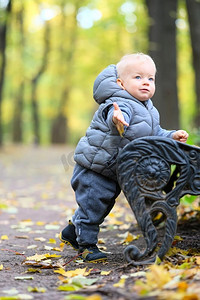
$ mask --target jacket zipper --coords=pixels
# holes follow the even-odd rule
[[[153,136],[153,117],[147,106],[145,102],[143,102],[145,107],[147,110],[151,118],[152,124],[152,132],[151,136]]]

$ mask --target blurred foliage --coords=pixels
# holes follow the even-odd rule
[[[50,134],[52,123],[61,107],[66,117],[68,130],[68,142],[75,144],[84,133],[89,124],[97,105],[94,101],[92,95],[93,82],[100,71],[108,65],[117,62],[125,53],[148,52],[148,19],[145,1],[135,0],[131,1],[119,0],[102,1],[96,0],[91,1],[85,0],[39,0],[35,1],[21,0],[13,0],[12,15],[8,34],[6,51],[7,59],[6,79],[5,83],[3,105],[2,109],[3,117],[4,142],[10,142],[12,138],[13,119],[15,112],[16,99],[20,85],[24,82],[25,86],[23,98],[22,124],[23,132],[23,142],[30,143],[34,141],[31,100],[31,80],[37,72],[43,59],[45,21],[50,24],[50,46],[47,67],[40,78],[37,88],[37,101],[39,112],[41,143],[50,143]],[[185,129],[192,130],[192,120],[195,112],[194,101],[195,97],[194,86],[194,77],[191,59],[191,50],[187,17],[184,2],[179,1],[179,13],[177,21],[178,63],[179,74],[178,79],[178,85],[180,104],[181,125]],[[63,108],[61,104],[62,92],[68,87],[68,94]],[[77,13],[74,24],[74,14],[77,8]],[[73,54],[69,54],[73,43]]]

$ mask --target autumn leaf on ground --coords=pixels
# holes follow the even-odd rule
[[[33,260],[39,262],[39,261],[51,258],[57,258],[62,256],[60,255],[52,254],[46,253],[48,254],[44,254],[38,255],[40,254],[36,254],[33,256],[28,257],[27,256],[26,261],[31,261]]]
[[[59,225],[51,224],[47,224],[46,226],[45,224],[45,229],[48,230],[59,230],[60,228],[60,226]]]
[[[184,261],[183,259],[183,263],[180,265],[176,267],[179,269],[189,269],[193,266],[195,265],[195,258],[193,258],[189,259],[191,258],[187,259]]]
[[[122,275],[120,279],[117,283],[113,284],[114,287],[118,287],[123,288],[125,284],[126,280],[128,277],[127,275]]]
[[[98,244],[105,244],[105,240],[103,238],[99,238],[101,239],[98,239]]]
[[[120,230],[128,230],[130,228],[130,224],[124,224],[120,226],[119,229]]]
[[[71,294],[66,296],[65,295],[65,300],[102,300],[102,297],[98,294],[93,294],[90,296],[85,296],[74,294],[69,293]]]
[[[97,278],[86,278],[85,276],[79,275],[77,276],[76,276],[67,280],[67,284],[63,285],[60,285],[58,288],[58,290],[67,291],[73,291],[83,288],[87,286],[89,286],[96,282],[99,279]]]
[[[187,256],[189,252],[189,250],[183,250],[175,247],[171,247],[168,251],[166,255],[168,256],[172,256],[178,254],[179,253],[184,256]]]
[[[61,266],[56,263],[51,261],[51,259],[46,259],[48,260],[44,260],[37,262],[39,261],[26,261],[22,263],[25,265],[39,267],[47,269],[52,268],[57,268]]]
[[[56,244],[56,240],[52,238],[50,238],[48,242],[48,243],[52,244]]]
[[[17,276],[16,275],[15,280],[32,280],[35,278],[31,276]]]
[[[43,242],[47,240],[43,237],[38,237],[34,238],[35,241],[39,241]]]
[[[200,256],[195,256],[194,259],[195,257],[195,261],[197,265],[200,265]]]
[[[27,246],[27,249],[34,249],[38,247],[38,246],[34,244],[32,245]]]
[[[9,239],[7,235],[2,235],[1,238],[1,240],[8,240]]]
[[[3,264],[0,264],[0,271],[3,270]]]
[[[30,226],[34,225],[34,222],[30,219],[26,219],[28,220],[24,220],[20,221],[20,224],[23,224],[25,226]]]
[[[126,232],[123,234],[118,234],[118,236],[124,238],[119,242],[123,244],[128,244],[134,240],[135,240],[139,239],[140,235],[134,235],[127,231],[128,232]]]
[[[39,261],[47,259],[47,254],[36,254],[33,256],[28,257],[27,256],[26,261],[32,261],[33,260],[39,262]],[[49,256],[49,253],[48,254]]]
[[[178,241],[182,241],[183,239],[183,238],[177,235],[174,237],[174,240]]]
[[[56,247],[49,246],[45,245],[44,248],[45,250],[52,251],[50,250],[54,251],[61,252],[63,251],[63,249]]]
[[[153,288],[161,288],[172,279],[171,275],[170,274],[164,267],[165,266],[159,265],[151,265],[150,268],[149,272],[146,273],[147,284]]]
[[[22,236],[15,236],[15,238],[22,239],[29,239],[29,236],[24,235]]]
[[[197,296],[200,290],[198,287],[198,284],[194,284],[195,280],[191,281],[194,277],[197,269],[191,270],[193,269],[187,270],[183,270],[171,267],[167,264],[163,265],[152,265],[146,273],[146,278],[136,281],[132,289],[140,294],[138,295],[155,296],[159,295],[159,299],[170,299],[174,300],[183,299],[193,300],[194,299],[198,300],[199,298]]]
[[[80,289],[80,287],[75,286],[77,285],[69,284],[64,284],[66,285],[62,285],[58,286],[57,290],[62,291],[75,291]]]
[[[111,224],[116,225],[121,225],[124,223],[116,218],[121,217],[119,216],[115,213],[111,212],[109,215],[109,220],[108,218],[107,223],[113,225]],[[102,231],[102,228],[101,229]]]
[[[157,265],[152,265],[146,273],[146,278],[142,279],[136,281],[134,286],[133,289],[135,291],[141,295],[150,295],[150,292],[153,291],[155,292],[155,290],[160,291],[163,287],[165,285],[170,282],[172,278],[171,278],[170,274],[163,266]],[[158,293],[157,291],[156,296]]]
[[[25,273],[41,273],[41,271],[37,269],[30,268],[29,267]]]
[[[69,277],[68,278],[77,276],[78,275],[82,275],[86,276],[89,275],[92,269],[91,269],[88,271],[86,271],[87,268],[80,269],[82,268],[80,268],[75,270],[65,271],[64,269],[60,268],[60,269],[53,271],[56,273],[58,273],[65,277]]]
[[[36,224],[38,226],[44,226],[45,224],[45,222],[41,221],[37,221]]]
[[[111,273],[111,269],[110,271],[101,271],[100,275],[106,276],[110,274]]]
[[[30,286],[27,288],[28,292],[32,292],[45,293],[46,291],[46,289],[41,287],[32,287]]]

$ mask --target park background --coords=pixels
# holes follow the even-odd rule
[[[199,197],[186,195],[178,208],[179,226],[172,250],[161,265],[138,269],[126,265],[122,253],[127,244],[132,243],[143,249],[144,242],[128,203],[123,196],[118,198],[115,206],[101,228],[101,247],[108,252],[108,264],[96,264],[80,280],[78,290],[74,280],[75,274],[82,274],[86,266],[75,260],[77,253],[68,247],[61,247],[58,234],[65,226],[76,208],[76,204],[70,182],[73,169],[73,154],[76,143],[85,132],[98,105],[93,101],[93,83],[96,77],[107,65],[117,63],[124,54],[136,52],[150,53],[157,65],[157,90],[152,100],[160,112],[162,127],[170,129],[185,128],[190,134],[189,143],[199,145],[200,105],[200,0],[194,0],[63,0],[0,0],[0,200],[0,299],[43,299],[70,300],[74,299],[95,300],[115,300],[144,299],[199,300],[200,290],[200,272]],[[85,283],[94,278],[96,283],[91,288]],[[38,255],[42,260],[38,267]],[[73,296],[72,291],[82,294]],[[67,271],[74,271],[68,277]],[[98,298],[92,295],[98,293]]]
[[[156,62],[157,68],[157,91],[152,100],[160,112],[162,127],[170,129],[186,129],[190,134],[189,143],[198,144],[198,131],[200,124],[200,30],[200,1],[196,0],[96,0],[0,0],[0,142],[1,146],[14,143],[50,145],[48,144],[68,144],[75,145],[80,138],[85,132],[98,105],[93,101],[93,83],[96,77],[107,65],[117,63],[122,56],[128,53],[143,52],[150,54]]]

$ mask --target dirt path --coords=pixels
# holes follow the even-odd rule
[[[136,292],[133,288],[135,280],[139,278],[142,273],[135,279],[133,274],[145,270],[141,268],[128,267],[122,255],[130,225],[134,219],[126,200],[121,196],[118,200],[114,209],[102,227],[100,235],[100,246],[108,255],[108,262],[104,264],[85,264],[75,258],[77,253],[66,245],[63,249],[58,238],[59,233],[73,213],[76,207],[73,193],[70,186],[70,180],[73,168],[72,157],[73,149],[68,147],[18,147],[14,146],[1,150],[0,155],[0,164],[1,168],[0,181],[0,300],[7,299],[78,299],[82,300],[135,299],[141,299]],[[190,247],[192,240],[195,247],[199,248],[199,236],[194,224],[188,235],[188,229],[183,226],[180,232],[185,237],[185,244],[182,240],[175,246]],[[130,230],[136,239],[135,245],[144,246],[143,238],[137,239],[140,233],[136,225]],[[151,296],[142,299],[158,299],[157,297]],[[73,278],[80,281],[76,285]],[[66,273],[73,270],[74,274]]]
[[[66,270],[77,269],[82,269],[86,266],[72,260],[78,254],[66,245],[62,252],[59,251],[60,243],[58,236],[59,231],[65,226],[65,222],[70,218],[75,208],[74,196],[70,186],[70,179],[73,168],[73,164],[71,160],[73,149],[65,147],[42,148],[14,147],[10,147],[1,151],[0,156],[1,171],[0,178],[0,224],[1,228],[0,237],[0,264],[4,267],[0,272],[0,297],[8,296],[21,299],[62,299],[70,292],[61,292],[56,289],[63,283],[59,280],[59,274],[54,273],[55,269],[52,265],[54,263],[64,265]],[[94,270],[91,272],[93,277],[98,276],[103,269],[108,272],[120,266],[123,261],[123,245],[119,245],[116,249],[116,242],[121,240],[118,236],[118,227],[115,223],[119,216],[118,224],[123,224],[124,220],[120,221],[123,213],[117,205],[109,222],[107,225],[110,230],[110,236],[103,227],[101,235],[104,250],[109,251],[109,263],[102,265],[87,265],[87,267]],[[60,258],[50,258],[52,262],[43,267],[39,264],[45,261],[38,262],[34,265],[26,265],[24,260],[28,257],[48,253],[51,255],[61,255]],[[118,280],[118,274],[115,278],[112,274],[112,283]],[[105,279],[109,281],[109,275]],[[34,269],[31,273],[30,269]]]

